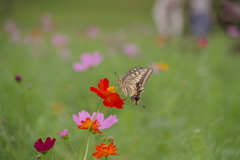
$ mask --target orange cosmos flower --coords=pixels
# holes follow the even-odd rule
[[[92,87],[90,87],[90,91],[94,92],[103,99],[105,100],[103,102],[104,106],[109,107],[115,107],[119,109],[120,109],[124,108],[121,106],[124,105],[124,100],[127,100],[125,99],[120,99],[119,93],[118,95],[115,91],[115,88],[113,86],[109,87],[109,82],[107,78],[104,78],[103,80],[102,78],[98,84],[98,88]]]
[[[113,144],[113,142],[108,145],[104,144],[106,143],[101,143],[98,147],[98,144],[95,149],[98,151],[92,154],[92,155],[97,158],[101,158],[102,156],[106,156],[106,157],[110,155],[120,155],[114,152],[119,149],[116,148],[116,145]]]

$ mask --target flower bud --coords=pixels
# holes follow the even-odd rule
[[[22,77],[20,75],[16,75],[15,78],[16,81],[19,82],[21,81]]]
[[[59,137],[61,137],[66,140],[68,139],[69,134],[68,130],[64,130],[60,132],[57,133],[61,136]]]

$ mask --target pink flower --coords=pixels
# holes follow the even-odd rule
[[[47,13],[43,14],[40,18],[41,23],[42,21],[42,29],[45,31],[50,31],[54,29],[54,24],[52,23],[51,16],[49,13]]]
[[[87,28],[86,33],[87,31],[87,36],[90,38],[97,38],[100,32],[100,29],[99,28],[95,26],[90,26],[92,27]]]
[[[231,37],[239,37],[240,36],[240,32],[238,28],[235,26],[228,26],[226,30],[227,34]]]
[[[7,20],[5,23],[4,28],[7,32],[11,40],[11,41],[15,42],[20,40],[21,38],[21,32],[17,24],[18,23],[13,22],[15,21]]]
[[[82,54],[80,58],[81,62],[73,63],[73,69],[78,72],[84,71],[89,69],[89,67],[94,67],[98,65],[102,62],[103,58],[99,53],[100,52],[95,51],[93,54],[89,54],[89,53]]]
[[[62,138],[67,140],[68,138],[69,133],[68,130],[64,130],[57,133],[61,136],[59,137],[63,137]]]
[[[73,115],[73,119],[76,124],[77,124],[79,129],[88,129],[89,127],[86,122],[90,120],[92,122],[94,117],[95,117],[93,125],[95,124],[97,125],[93,126],[95,128],[90,128],[94,131],[98,133],[102,133],[97,131],[102,130],[103,130],[111,127],[114,123],[118,122],[116,115],[111,115],[106,119],[104,121],[104,114],[99,112],[95,118],[96,113],[94,112],[92,115],[92,117],[88,112],[84,111],[82,111],[78,113],[78,117],[77,115]]]
[[[67,46],[69,41],[68,37],[65,35],[61,34],[57,34],[53,36],[51,42],[52,40],[52,44],[56,47],[59,48],[63,48]]]
[[[139,50],[137,46],[133,44],[124,44],[122,47],[123,52],[127,55],[132,56],[136,56],[139,52]]]

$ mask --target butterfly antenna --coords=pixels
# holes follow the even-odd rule
[[[115,71],[114,73],[117,77],[119,80],[119,77]]]
[[[142,105],[144,104],[140,102],[144,109],[145,108],[147,107],[144,105]]]

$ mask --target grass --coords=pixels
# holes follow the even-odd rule
[[[110,156],[109,159],[117,160],[124,159],[138,160],[145,159],[182,160],[188,159],[195,160],[234,160],[239,158],[240,136],[240,128],[238,124],[240,115],[240,75],[238,71],[240,59],[239,55],[231,53],[232,40],[221,31],[217,29],[208,37],[209,45],[203,49],[195,49],[195,40],[190,36],[185,34],[180,43],[171,40],[165,47],[160,47],[155,44],[156,33],[146,36],[140,32],[136,33],[131,30],[131,22],[137,22],[141,25],[149,24],[153,26],[150,12],[152,1],[136,3],[139,1],[123,2],[119,0],[111,1],[107,0],[97,1],[74,1],[70,2],[61,1],[49,4],[49,1],[30,1],[14,2],[12,10],[9,14],[1,15],[2,22],[8,18],[17,21],[24,35],[28,33],[34,28],[39,27],[39,16],[45,12],[50,12],[57,27],[55,31],[44,35],[45,41],[42,46],[35,48],[18,43],[12,43],[4,30],[0,30],[0,118],[1,122],[0,127],[0,159],[14,159],[11,154],[19,160],[28,160],[35,159],[36,152],[33,145],[38,138],[55,137],[57,141],[54,150],[55,159],[74,159],[74,155],[67,143],[58,136],[57,132],[67,128],[71,134],[70,140],[75,148],[79,147],[82,153],[86,132],[78,129],[72,119],[72,114],[77,114],[80,110],[85,110],[91,113],[97,110],[101,103],[101,99],[89,91],[90,86],[97,86],[98,80],[107,77],[113,85],[118,79],[113,72],[122,75],[130,69],[136,66],[147,67],[153,62],[164,62],[170,65],[170,70],[159,74],[153,74],[145,87],[146,91],[142,95],[142,101],[146,107],[136,106],[130,101],[128,96],[123,110],[104,108],[100,111],[107,115],[116,114],[119,120],[112,128],[103,131],[102,135],[91,136],[90,153],[94,151],[95,145],[101,143],[100,139],[105,136],[114,136],[118,149],[119,156]],[[113,37],[119,34],[126,35],[125,43],[133,43],[139,46],[140,52],[136,58],[130,58],[117,49],[114,55],[103,41],[108,37]],[[72,68],[72,63],[79,61],[80,53],[91,52],[96,50],[106,57],[100,65],[86,72],[75,72]],[[67,34],[71,40],[69,47],[73,56],[68,60],[62,60],[55,49],[50,43],[50,37],[56,33]],[[100,36],[96,39],[85,38],[82,31],[88,26],[93,24],[99,26],[101,30]],[[22,81],[18,84],[13,77],[19,73],[22,77]]]

